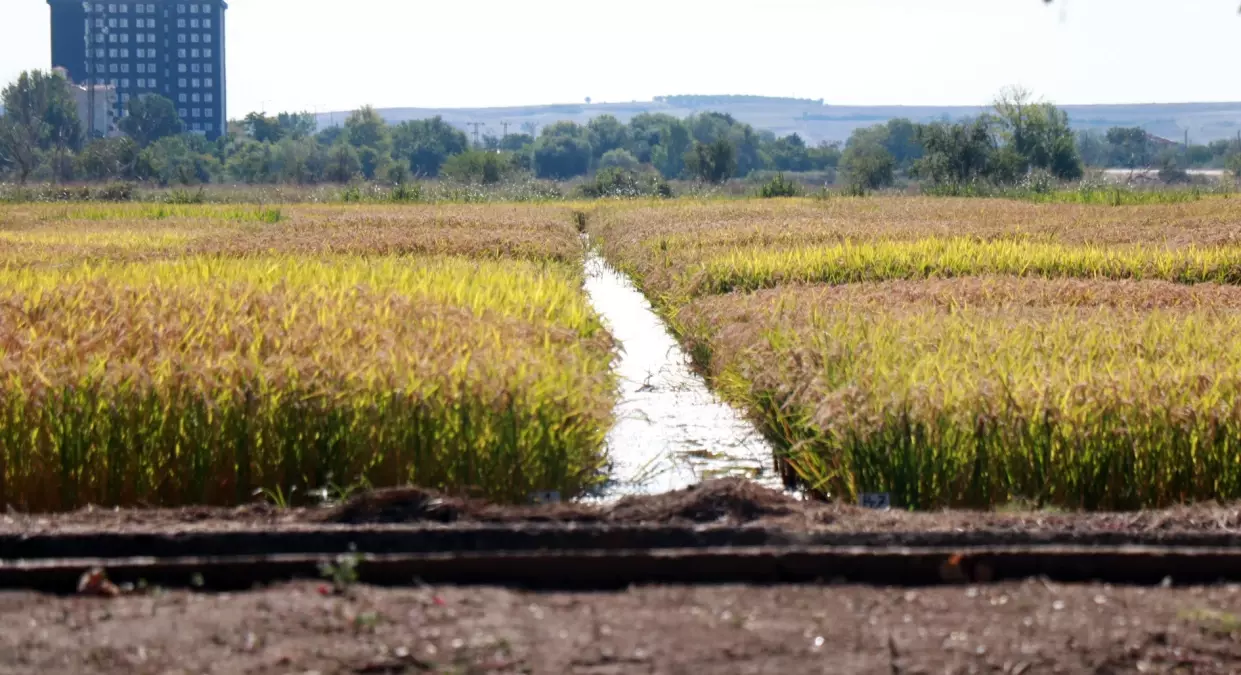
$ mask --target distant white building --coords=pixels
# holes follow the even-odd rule
[[[72,82],[67,71],[63,68],[58,67],[53,70],[63,76],[68,84],[68,88],[75,101],[79,119],[82,125],[84,136],[88,136],[93,130],[96,136],[111,137],[120,135],[115,115],[117,100],[117,88],[110,85],[80,84]],[[93,115],[93,127],[92,124],[92,111],[91,88],[94,88]]]

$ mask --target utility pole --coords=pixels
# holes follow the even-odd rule
[[[480,133],[479,129],[484,125],[484,123],[476,122],[470,122],[465,125],[473,128],[473,133],[474,145],[476,148],[480,146]]]
[[[503,131],[502,139],[507,138],[508,134],[508,130],[511,124],[507,121],[503,121],[499,124],[501,124]]]

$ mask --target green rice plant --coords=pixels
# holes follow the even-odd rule
[[[335,475],[387,486],[406,482],[452,490],[471,489],[494,499],[517,502],[536,489],[578,495],[599,479],[614,387],[610,341],[580,293],[580,270],[555,264],[480,262],[455,258],[410,259],[341,257],[325,260],[256,257],[251,259],[196,258],[152,263],[108,263],[66,270],[26,269],[0,272],[0,305],[7,317],[0,329],[0,501],[28,510],[59,510],[91,504],[230,504],[249,499],[254,490],[298,488],[301,495],[326,486]]]
[[[583,295],[580,239],[568,211],[527,207],[258,207],[239,205],[22,205],[0,207],[0,501],[24,510],[47,511],[98,505],[236,504],[264,494],[301,499],[344,485],[419,485],[516,502],[541,489],[576,496],[603,479],[604,445],[616,389],[613,344]]]
[[[1241,283],[1241,246],[1169,250],[1146,246],[1065,245],[1018,240],[938,239],[911,241],[844,242],[838,245],[797,249],[740,249],[705,261],[693,288],[697,292],[717,293],[773,287],[786,283],[821,283],[838,284],[895,279],[941,278],[997,274],[1018,276],[1071,277],[1103,279],[1159,279],[1187,283],[1213,282],[1231,284]]]
[[[788,461],[816,491],[851,501],[861,492],[887,491],[902,505],[913,508],[992,507],[1013,502],[1084,509],[1126,509],[1163,506],[1201,499],[1241,499],[1241,314],[1241,289],[1206,286],[1194,289],[1157,282],[1126,282],[1119,287],[1076,281],[960,279],[921,289],[925,282],[864,284],[836,289],[808,287],[698,299],[679,312],[681,333],[710,345],[710,369],[719,392],[749,409],[781,447]]]

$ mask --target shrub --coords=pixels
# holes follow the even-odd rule
[[[782,171],[760,188],[759,197],[766,198],[795,197],[801,193],[801,188],[796,182],[786,179]]]
[[[439,170],[443,176],[463,183],[482,184],[495,184],[514,174],[516,170],[516,164],[512,153],[496,151],[483,151],[473,150],[448,158]]]
[[[626,150],[621,148],[616,148],[603,154],[599,161],[599,169],[616,168],[632,171],[638,170],[640,166],[640,162],[633,154]]]
[[[609,168],[596,172],[593,181],[579,187],[579,192],[582,197],[593,199],[606,198],[633,198],[650,197],[669,198],[674,195],[670,186],[657,172],[639,172],[617,168]]]

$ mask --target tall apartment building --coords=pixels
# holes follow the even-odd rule
[[[116,91],[116,118],[124,116],[130,98],[155,93],[172,100],[188,129],[214,139],[226,130],[225,13],[228,7],[226,0],[154,0],[147,2],[112,1],[48,0],[52,17],[52,67],[63,67],[74,82],[111,85]]]

